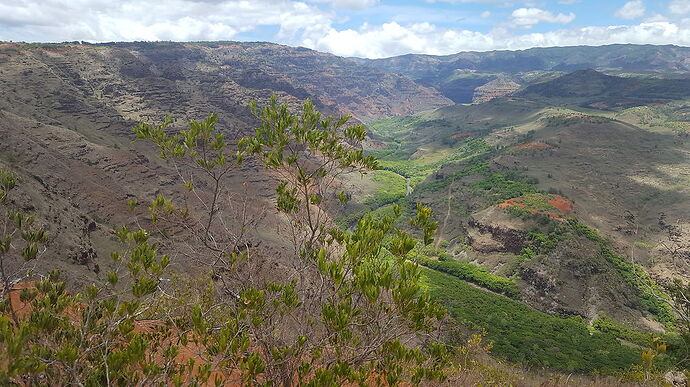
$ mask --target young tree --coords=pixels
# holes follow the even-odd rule
[[[406,258],[418,241],[396,225],[402,211],[395,206],[393,216],[366,216],[349,232],[331,224],[324,206],[336,199],[344,201],[348,195],[335,189],[341,173],[368,171],[377,165],[357,147],[366,134],[362,125],[346,126],[348,118],[323,118],[307,100],[301,114],[292,113],[274,97],[264,109],[251,108],[261,123],[254,136],[241,140],[238,149],[232,148],[215,128],[217,117],[210,114],[205,121],[190,121],[188,129],[170,133],[171,118],[158,125],[139,124],[134,130],[138,138],[152,140],[175,167],[188,194],[181,207],[161,195],[152,200],[147,212],[153,231],[123,227],[114,233],[129,248],[112,253],[116,268],[106,274],[107,284],[89,286],[73,296],[67,292],[56,271],[19,294],[25,315],[9,317],[0,313],[0,384],[66,384],[84,386],[117,385],[190,385],[213,384],[337,386],[344,383],[396,385],[403,381],[442,380],[449,361],[449,349],[435,338],[445,310],[429,299],[420,282],[420,267]],[[284,259],[280,275],[268,274],[255,262],[275,258],[251,241],[247,200],[230,209],[225,204],[233,202],[226,185],[246,157],[254,157],[279,178],[276,188],[275,209],[289,229],[285,245],[293,247]],[[181,250],[207,268],[211,281],[182,288],[192,280],[177,280],[168,270],[171,259],[164,251],[175,253]],[[427,207],[419,205],[411,226],[419,228],[427,245],[437,227]],[[43,241],[18,225],[28,244]],[[4,179],[2,192],[8,192],[14,180]],[[3,305],[11,303],[3,292]]]
[[[19,178],[12,172],[4,169],[0,169],[0,217],[0,277],[0,282],[2,301],[0,305],[0,311],[8,312],[15,322],[19,320],[8,295],[15,284],[28,276],[27,269],[23,263],[34,260],[39,254],[40,246],[47,241],[48,234],[42,227],[35,227],[35,216],[22,213],[12,208],[10,201],[10,194],[19,182]]]
[[[170,118],[159,125],[140,124],[135,130],[137,137],[152,140],[175,166],[186,165],[184,184],[201,203],[197,208],[205,208],[202,222],[192,219],[187,207],[179,211],[167,198],[159,197],[150,205],[158,222],[161,211],[175,225],[185,224],[185,228],[201,227],[191,232],[214,256],[211,274],[221,286],[219,302],[226,311],[216,324],[229,324],[247,335],[249,342],[244,356],[255,359],[264,381],[286,385],[299,384],[336,385],[346,381],[363,382],[374,375],[390,384],[405,380],[440,379],[447,357],[446,348],[433,340],[433,335],[444,312],[421,288],[419,267],[405,258],[418,241],[394,225],[401,212],[396,208],[396,217],[364,217],[352,231],[343,231],[331,223],[325,205],[336,200],[347,201],[346,193],[337,191],[338,177],[345,173],[362,172],[376,168],[376,160],[357,147],[367,133],[362,125],[347,125],[349,117],[322,117],[308,99],[300,114],[294,114],[274,96],[266,107],[249,106],[260,122],[254,136],[242,139],[236,152],[215,129],[216,117],[212,114],[203,122],[191,121],[187,130],[169,134]],[[253,155],[279,180],[276,187],[276,211],[286,220],[288,245],[294,252],[284,259],[281,278],[268,278],[252,271],[251,262],[262,257],[257,249],[237,249],[237,242],[222,246],[219,242],[234,239],[225,235],[226,228],[213,225],[229,224],[231,220],[223,220],[222,202],[216,199],[233,161],[238,164]],[[419,206],[414,224],[424,231],[424,243],[429,243],[436,226],[427,207]],[[209,177],[211,184],[190,184],[191,178],[200,174]],[[204,345],[213,347],[215,338],[209,336]],[[218,326],[206,325],[206,332],[217,330]],[[202,186],[211,187],[210,192],[202,193]],[[204,316],[210,311],[198,311]],[[210,204],[201,198],[210,198]]]

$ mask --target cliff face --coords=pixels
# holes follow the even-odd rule
[[[111,44],[107,45],[50,45],[39,47],[6,44],[0,45],[0,63],[5,74],[2,85],[7,100],[17,96],[14,87],[49,86],[51,91],[67,95],[57,99],[61,106],[76,103],[68,99],[95,99],[107,104],[128,118],[147,116],[147,110],[159,109],[186,114],[206,113],[211,108],[218,112],[229,111],[233,115],[240,115],[249,100],[265,98],[273,93],[296,100],[312,98],[319,108],[330,113],[349,113],[362,120],[416,112],[446,105],[452,103],[435,90],[419,85],[407,78],[357,64],[347,59],[310,50],[265,43],[190,44],[170,43]],[[71,110],[81,110],[76,104]]]
[[[476,88],[472,100],[473,103],[479,103],[486,102],[492,99],[504,96],[512,93],[516,91],[520,88],[519,84],[507,78],[500,77],[496,79]]]
[[[358,61],[372,67],[406,76],[421,83],[435,87],[443,94],[457,103],[483,102],[491,98],[483,98],[482,95],[492,96],[479,88],[497,78],[508,77],[520,85],[528,85],[542,74],[559,74],[585,69],[596,69],[612,73],[634,73],[655,74],[686,73],[690,72],[690,47],[664,46],[617,44],[597,47],[583,46],[535,48],[516,51],[464,52],[442,56],[413,54],[373,60],[359,58]],[[457,72],[472,74],[472,77],[457,78]],[[474,101],[468,89],[477,91],[479,97]],[[497,89],[489,84],[490,89]]]
[[[181,192],[175,183],[177,174],[166,162],[161,162],[152,146],[134,142],[130,128],[139,121],[157,122],[170,112],[178,120],[175,125],[182,128],[188,119],[202,119],[211,111],[219,114],[218,128],[232,141],[250,133],[256,123],[247,106],[250,100],[264,101],[273,93],[296,109],[309,97],[326,114],[352,114],[357,120],[411,113],[449,104],[448,100],[432,89],[421,86],[404,77],[365,67],[346,59],[309,50],[259,43],[194,44],[158,43],[95,45],[63,44],[40,45],[0,43],[0,168],[9,168],[21,177],[15,204],[37,214],[40,221],[48,226],[51,237],[44,255],[37,262],[37,270],[58,267],[79,281],[90,281],[110,263],[109,252],[119,247],[111,235],[111,228],[134,221],[125,203],[133,197],[146,202],[159,193],[180,198]],[[273,182],[260,166],[249,163],[235,171],[228,183],[230,190],[251,196],[252,212],[261,213],[272,206]],[[268,223],[280,221],[269,214]]]

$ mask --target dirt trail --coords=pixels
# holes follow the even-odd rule
[[[440,244],[441,240],[440,236],[444,233],[446,227],[451,213],[451,201],[453,197],[452,194],[452,188],[454,183],[451,183],[448,188],[447,205],[447,211],[445,216],[443,222],[442,226],[437,235],[439,235],[435,243],[435,248],[438,248]]]

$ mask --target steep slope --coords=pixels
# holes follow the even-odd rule
[[[470,103],[473,94],[466,92],[491,81],[501,74],[511,76],[521,84],[525,85],[547,73],[561,73],[590,68],[618,73],[684,73],[690,71],[690,48],[674,46],[630,45],[612,45],[591,47],[586,46],[538,48],[515,51],[465,52],[443,56],[421,55],[406,55],[389,58],[371,60],[359,59],[360,62],[384,70],[407,76],[424,84],[435,87],[456,103]]]
[[[601,311],[629,324],[659,329],[657,306],[650,305],[643,286],[631,279],[645,277],[634,273],[634,264],[643,264],[658,281],[664,282],[675,275],[687,275],[683,268],[675,266],[657,245],[666,238],[658,220],[663,212],[671,223],[686,224],[689,218],[690,191],[682,184],[690,170],[690,145],[687,141],[687,101],[624,110],[619,113],[578,107],[581,102],[604,100],[617,109],[629,101],[659,103],[647,90],[655,90],[656,79],[646,80],[611,77],[595,71],[581,71],[534,87],[548,97],[532,92],[475,105],[446,107],[420,115],[375,123],[371,128],[390,144],[386,150],[373,150],[383,158],[382,166],[416,182],[413,192],[400,203],[404,205],[420,200],[432,207],[439,223],[440,238],[435,245],[444,247],[457,261],[478,263],[500,275],[511,277],[517,274],[524,301],[543,312],[575,314],[594,320]],[[571,216],[594,228],[612,244],[586,235],[575,226],[562,227]]]
[[[503,77],[499,77],[475,89],[472,99],[472,103],[482,103],[503,96],[510,94],[516,91],[520,88],[520,85],[508,78]]]
[[[607,75],[591,69],[577,71],[542,83],[531,85],[525,88],[519,95],[553,104],[565,103],[598,108],[623,108],[635,106],[664,103],[674,100],[680,100],[690,97],[690,77],[686,76],[660,79],[652,78],[630,77],[626,78]]]
[[[359,120],[408,113],[449,104],[448,100],[433,90],[418,85],[407,78],[364,67],[342,58],[309,50],[262,43],[228,43],[215,44],[130,43],[99,45],[65,44],[0,44],[0,139],[0,167],[14,170],[22,179],[17,205],[37,213],[41,222],[48,225],[51,237],[44,255],[36,263],[38,272],[58,266],[77,282],[94,280],[111,263],[110,252],[118,246],[111,233],[112,227],[133,222],[134,218],[125,203],[134,198],[146,202],[160,193],[178,198],[183,197],[178,186],[172,184],[178,174],[167,163],[161,162],[151,145],[132,143],[131,127],[138,121],[158,121],[171,112],[177,120],[176,127],[182,127],[188,119],[202,119],[211,111],[219,114],[218,128],[232,141],[250,133],[256,123],[247,106],[249,100],[265,101],[273,92],[295,108],[310,97],[321,111],[331,114],[353,114]],[[250,163],[235,172],[227,183],[236,194],[253,197],[248,214],[263,214],[271,206],[272,178]],[[177,262],[178,270],[191,270],[185,262]],[[281,221],[269,213],[268,224]],[[272,235],[263,235],[263,239],[276,241]],[[241,182],[248,182],[246,194]]]

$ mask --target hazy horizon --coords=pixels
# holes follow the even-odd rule
[[[79,2],[25,0],[18,2],[2,0],[0,4],[0,41],[52,42],[77,41],[97,42],[142,41],[262,41],[293,46],[301,46],[346,57],[378,58],[409,54],[446,55],[464,51],[518,50],[538,47],[595,46],[614,44],[642,44],[690,46],[690,0],[644,0],[596,2],[592,0],[406,0],[400,1],[378,0],[177,0],[161,3],[145,0],[129,0],[115,3],[102,0],[86,0]]]

